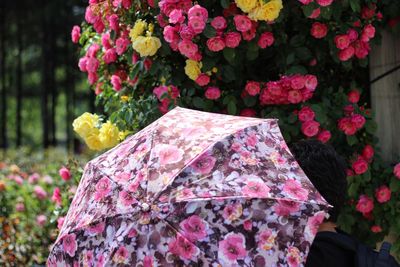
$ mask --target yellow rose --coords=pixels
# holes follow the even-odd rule
[[[125,131],[123,131],[119,132],[119,140],[121,140],[121,141],[125,139],[127,135],[129,135],[131,132],[127,130]]]
[[[236,5],[244,12],[248,13],[249,12],[257,6],[258,1],[256,0],[235,0]]]
[[[195,80],[196,80],[201,73],[200,67],[201,69],[201,63],[198,62],[193,60],[188,59],[187,61],[186,59],[185,73],[190,79]]]
[[[129,34],[130,37],[132,42],[134,42],[137,37],[143,34],[147,26],[147,23],[144,21],[139,19],[139,20],[136,21],[134,26],[131,30]]]
[[[139,53],[141,57],[147,56],[151,56],[155,55],[158,50],[161,46],[161,42],[159,38],[150,36],[145,37],[143,36],[138,36],[132,44],[133,49]]]
[[[115,146],[119,141],[119,130],[117,126],[113,124],[109,121],[105,122],[100,129],[99,133],[99,137],[100,141],[104,148],[109,148]]]
[[[99,134],[99,130],[96,128],[95,128],[90,135],[87,136],[84,140],[88,147],[92,150],[96,150],[98,151],[104,149],[104,147],[101,141],[100,142]]]
[[[248,14],[251,19],[256,20],[273,21],[277,18],[278,18],[280,11],[283,7],[282,2],[281,0],[273,0],[261,6],[262,7],[257,7],[257,8],[253,10]]]
[[[75,119],[72,125],[75,132],[83,138],[85,138],[92,133],[93,130],[96,129],[96,126],[99,120],[98,116],[95,114],[93,114],[86,112],[79,117]]]

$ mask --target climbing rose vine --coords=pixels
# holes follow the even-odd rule
[[[385,8],[383,1],[371,0],[260,0],[206,0],[197,2],[189,0],[116,0],[112,1],[90,0],[81,27],[75,26],[72,31],[72,41],[79,43],[82,48],[78,65],[81,71],[87,74],[88,81],[97,96],[98,105],[103,107],[108,120],[103,120],[103,126],[97,123],[97,115],[87,114],[76,121],[74,126],[81,137],[94,149],[100,150],[115,145],[121,139],[120,132],[134,132],[144,127],[176,105],[214,112],[226,113],[234,115],[277,118],[286,140],[290,142],[306,138],[313,138],[334,145],[338,152],[346,157],[348,165],[348,204],[339,218],[340,226],[373,244],[382,239],[389,231],[400,233],[399,209],[400,173],[399,165],[392,169],[383,164],[376,152],[375,123],[367,103],[368,77],[366,69],[372,41],[378,33],[376,27],[383,16],[380,11]],[[394,249],[400,252],[400,241],[396,241]]]

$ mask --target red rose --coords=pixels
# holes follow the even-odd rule
[[[259,82],[252,81],[248,81],[245,87],[246,92],[251,96],[255,96],[255,95],[259,94],[260,90],[261,90]]]
[[[351,103],[357,103],[359,101],[360,97],[360,92],[358,90],[354,89],[349,92],[347,96],[348,96],[348,101]]]
[[[329,141],[331,137],[331,135],[330,131],[326,130],[321,130],[319,134],[317,135],[317,139],[323,143],[325,143]]]
[[[371,227],[371,231],[374,233],[377,233],[382,232],[382,228],[378,225],[375,225]]]
[[[288,93],[288,101],[293,104],[295,104],[300,103],[303,99],[302,94],[298,91],[300,90],[290,90]]]
[[[210,81],[210,77],[207,75],[203,73],[201,74],[197,77],[197,78],[195,82],[200,86],[206,86]]]
[[[351,120],[350,118],[341,118],[338,123],[338,128],[342,131],[347,135],[353,135],[356,133],[357,129],[354,124]]]
[[[314,121],[307,121],[303,123],[301,127],[301,130],[304,135],[308,137],[312,137],[316,135],[319,131],[320,124],[318,122]]]
[[[315,114],[311,107],[305,106],[298,112],[298,117],[301,122],[311,121],[314,120],[315,116]]]
[[[354,124],[357,129],[357,130],[362,128],[364,125],[366,121],[365,117],[361,116],[363,115],[357,114],[353,114],[351,118],[351,122]]]
[[[274,38],[273,34],[270,32],[265,32],[263,33],[262,33],[258,41],[258,46],[263,49],[272,45],[273,44],[275,39]]]
[[[384,203],[389,201],[391,197],[391,191],[388,186],[383,185],[378,188],[377,188],[375,192],[375,196],[378,202],[380,203]]]
[[[367,144],[364,148],[362,152],[362,154],[363,158],[367,160],[368,161],[373,158],[374,154],[374,150],[372,146],[368,144]]]
[[[335,44],[338,49],[342,50],[346,48],[350,45],[350,40],[348,35],[346,34],[341,34],[343,35],[338,35],[334,37]]]
[[[316,22],[314,22],[311,28],[311,30],[310,32],[312,36],[318,39],[320,39],[326,36],[328,31],[328,29],[326,25],[322,23]]]
[[[212,100],[216,100],[220,97],[221,93],[220,89],[216,87],[208,87],[205,93],[205,97],[208,99]]]
[[[395,165],[393,172],[395,176],[399,179],[400,179],[400,163],[399,163]]]
[[[250,108],[246,108],[244,109],[240,112],[240,116],[251,117],[256,117],[257,112],[253,109]]]
[[[208,40],[207,41],[207,45],[208,49],[214,52],[217,52],[223,50],[225,47],[225,43],[222,37],[213,37]]]
[[[225,34],[225,42],[226,46],[230,48],[234,48],[236,47],[240,44],[241,38],[241,34],[237,32],[229,32]]]
[[[352,167],[355,173],[358,175],[365,173],[368,169],[368,165],[367,161],[365,161],[362,157],[358,157],[356,161],[353,162]]]
[[[346,61],[353,57],[355,52],[355,49],[351,46],[350,46],[346,48],[340,51],[339,50],[338,56],[340,61]]]

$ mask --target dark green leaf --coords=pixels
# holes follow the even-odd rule
[[[208,24],[205,28],[204,32],[202,33],[208,38],[210,38],[215,37],[216,33],[216,31],[212,26]]]
[[[236,115],[237,108],[235,103],[236,102],[232,101],[228,103],[227,109],[229,114],[232,115]]]
[[[197,108],[202,109],[204,108],[204,100],[202,98],[198,97],[193,97],[192,101],[194,106]]]
[[[347,138],[347,143],[351,146],[352,146],[358,143],[358,140],[356,136],[352,135],[347,135],[346,140]]]
[[[360,0],[349,0],[349,2],[351,9],[355,12],[360,12],[361,7],[360,6]]]
[[[286,74],[307,74],[307,69],[304,67],[300,65],[296,65],[291,67],[286,71]]]
[[[295,47],[299,47],[303,45],[305,41],[305,35],[303,34],[299,34],[294,36],[290,39],[290,45]]]
[[[377,129],[377,125],[375,121],[371,120],[367,120],[367,122],[365,124],[365,128],[368,133],[373,134],[375,133]]]
[[[231,64],[235,61],[235,49],[231,48],[225,48],[223,51],[224,58]]]
[[[236,77],[235,78],[235,73],[234,69],[230,66],[224,66],[223,71],[223,77],[224,81],[229,82],[230,82],[234,81]]]
[[[227,8],[228,8],[231,2],[230,0],[220,0],[220,3],[222,7],[226,9]]]
[[[257,58],[259,54],[258,50],[247,50],[246,54],[246,58],[250,61],[257,59]]]
[[[257,102],[257,98],[255,97],[247,97],[243,99],[244,103],[246,106],[247,107],[251,107],[255,106]]]
[[[291,65],[295,60],[295,55],[294,53],[290,53],[290,55],[289,53],[286,59],[286,63],[287,65]]]

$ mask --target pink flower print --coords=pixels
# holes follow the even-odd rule
[[[192,199],[190,198],[196,197],[196,196],[191,189],[187,188],[186,188],[182,190],[179,190],[177,193],[176,199],[177,201],[188,199]]]
[[[148,256],[148,255],[144,257],[143,263],[143,267],[153,267],[154,265],[154,261],[152,256]]]
[[[308,219],[307,224],[305,228],[305,233],[306,235],[309,239],[311,241],[317,233],[319,226],[324,220],[325,218],[325,212],[323,211],[319,211],[321,212],[318,212],[313,216]]]
[[[297,200],[303,201],[307,200],[308,195],[308,191],[302,187],[302,186],[297,180],[293,179],[288,179],[285,184],[283,188],[283,192],[287,193],[289,196],[294,198]]]
[[[243,210],[242,205],[240,203],[236,203],[232,204],[227,204],[223,211],[223,218],[226,220],[230,221],[234,221],[240,218],[242,214]]]
[[[124,246],[120,246],[118,250],[116,252],[113,257],[113,261],[117,263],[125,263],[125,262],[129,255],[128,251]]]
[[[87,229],[87,230],[90,236],[91,235],[95,235],[103,233],[103,232],[105,229],[105,223],[103,222],[98,222],[98,223],[90,225]]]
[[[269,194],[270,188],[262,181],[257,181],[249,180],[251,181],[247,181],[245,186],[242,190],[243,195],[249,197],[267,197]]]
[[[216,158],[212,156],[209,152],[206,152],[197,159],[192,165],[193,168],[196,173],[199,173],[204,175],[210,173],[210,172],[213,168],[216,162]]]
[[[94,258],[93,251],[86,251],[84,254],[84,262],[85,264],[83,265],[88,266],[93,266],[93,262]]]
[[[251,231],[252,229],[252,221],[250,220],[246,220],[245,222],[244,220],[243,226],[246,231]]]
[[[288,249],[287,258],[287,262],[289,266],[290,267],[296,267],[300,266],[301,258],[299,249],[295,247],[289,247]]]
[[[192,216],[186,219],[180,223],[180,226],[184,232],[184,236],[188,239],[193,242],[197,240],[201,240],[205,238],[207,235],[206,231],[207,225],[207,223],[197,215],[192,215]]]
[[[156,157],[158,157],[161,166],[166,166],[164,165],[176,163],[182,160],[184,152],[184,151],[175,146],[166,144],[160,144],[156,146],[155,146],[154,150],[156,153]]]
[[[102,255],[96,257],[95,267],[104,267],[105,265],[105,258],[103,254],[100,254]]]
[[[239,152],[241,150],[242,146],[240,143],[235,142],[235,143],[232,144],[231,149],[236,152]]]
[[[121,202],[123,206],[129,206],[137,202],[137,201],[133,196],[131,192],[124,190],[119,192],[119,199]]]
[[[136,237],[138,234],[137,230],[135,228],[131,228],[133,229],[130,229],[128,233],[128,237],[131,238]]]
[[[294,201],[286,200],[278,200],[274,207],[275,212],[280,216],[287,216],[292,213],[299,211],[300,207],[300,203]]]
[[[243,235],[241,234],[230,233],[226,235],[225,239],[219,242],[218,253],[218,258],[224,262],[228,262],[232,263],[239,259],[243,259],[247,256],[247,252],[245,248],[245,239]]]
[[[246,145],[251,147],[255,147],[255,144],[256,146],[258,140],[256,135],[254,133],[250,135],[249,135],[247,139],[246,140]]]
[[[137,180],[133,181],[130,185],[129,183],[128,190],[132,192],[136,192],[137,188],[138,188],[140,183],[138,182],[140,181]]]
[[[77,245],[76,238],[75,234],[71,233],[73,234],[69,234],[63,237],[62,246],[64,251],[72,257],[74,257],[77,249]]]
[[[272,230],[268,229],[261,231],[257,237],[258,241],[258,248],[262,250],[269,250],[274,247],[276,234],[273,233]]]
[[[102,177],[97,183],[95,187],[96,191],[95,196],[95,200],[98,201],[99,201],[107,195],[111,190],[110,180],[106,177]]]
[[[118,176],[117,174],[115,178],[117,181],[124,182],[128,181],[130,177],[130,175],[131,174],[122,172],[118,174]]]
[[[197,248],[188,240],[181,235],[178,234],[176,239],[169,243],[168,248],[168,249],[171,253],[176,255],[183,259],[190,259],[194,257],[198,252]]]

